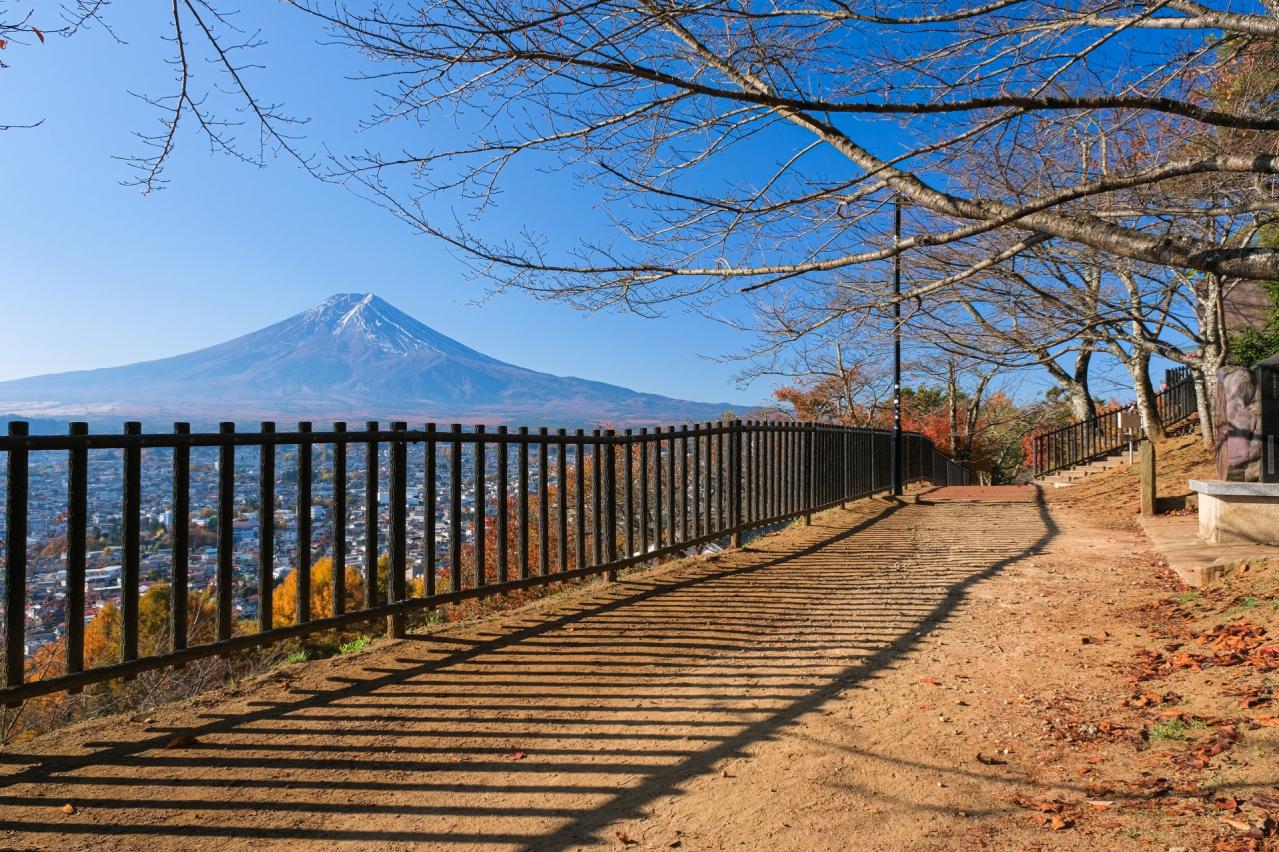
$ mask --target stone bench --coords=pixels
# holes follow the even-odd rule
[[[1198,495],[1199,539],[1212,544],[1279,544],[1279,483],[1241,482],[1210,480],[1190,480],[1189,485]]]

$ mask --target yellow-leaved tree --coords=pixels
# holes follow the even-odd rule
[[[164,653],[171,649],[170,626],[171,586],[165,582],[150,587],[141,595],[138,605],[138,650],[141,657]],[[84,668],[91,669],[118,663],[122,661],[123,621],[121,609],[114,601],[106,603],[85,627],[83,638],[83,652]],[[215,607],[212,591],[205,591],[189,593],[187,604],[188,645],[210,643],[215,637]],[[27,678],[32,681],[65,674],[66,639],[63,638],[39,647],[28,666]]]
[[[311,569],[311,618],[316,619],[333,615],[332,591],[334,571],[332,557],[325,556],[315,562]],[[272,623],[277,627],[291,625],[297,622],[297,576],[294,568],[272,592]],[[348,564],[344,575],[346,611],[352,612],[364,607],[365,603],[363,576],[357,568]],[[380,556],[377,564],[379,599],[385,601],[390,567],[389,555],[384,553]],[[424,581],[421,577],[408,581],[408,593],[410,597],[421,596],[424,592]]]
[[[322,618],[333,615],[333,588],[334,570],[332,557],[326,556],[315,562],[311,569],[311,618]],[[272,592],[272,624],[277,627],[291,625],[297,622],[297,574],[294,568]],[[363,581],[360,572],[351,566],[346,566],[344,579],[346,610],[351,611],[364,607]]]

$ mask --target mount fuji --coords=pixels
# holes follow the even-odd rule
[[[198,421],[244,418],[390,419],[539,424],[575,426],[607,421],[619,424],[679,422],[716,419],[728,405],[693,402],[637,392],[601,382],[537,372],[497,360],[449,338],[371,294],[338,294],[310,309],[259,331],[207,348],[172,357],[118,367],[44,375],[0,383],[0,411],[39,417],[168,417]]]

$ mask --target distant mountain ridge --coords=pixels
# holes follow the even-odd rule
[[[173,357],[117,367],[49,374],[0,383],[0,411],[44,417],[81,417],[97,420],[113,417],[161,417],[192,420],[298,418],[356,420],[362,418],[560,425],[579,425],[609,421],[621,424],[680,422],[716,419],[728,405],[680,400],[580,378],[555,376],[502,362],[447,337],[371,293],[335,295],[312,308],[266,328],[220,344]]]

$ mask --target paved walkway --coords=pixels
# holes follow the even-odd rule
[[[1140,516],[1138,520],[1143,531],[1156,551],[1161,554],[1183,582],[1192,587],[1212,586],[1248,560],[1279,559],[1279,547],[1256,543],[1230,544],[1207,544],[1198,538],[1199,524],[1197,515],[1158,515],[1153,517]]]
[[[1000,485],[998,486],[947,486],[930,489],[919,493],[918,498],[922,503],[970,502],[1019,503],[1036,503],[1042,500],[1039,488],[1034,485]]]
[[[728,762],[750,752],[759,784],[790,770],[782,734],[802,736],[809,719],[850,686],[873,680],[916,648],[919,638],[961,606],[969,589],[1045,545],[1055,529],[1044,508],[1011,495],[1015,502],[904,506],[865,501],[708,560],[693,560],[598,587],[487,623],[374,646],[359,654],[297,666],[253,684],[181,705],[82,726],[0,754],[0,846],[19,848],[168,849],[297,847],[522,849],[617,848],[639,842],[628,835],[663,808],[701,808],[684,823],[725,824],[734,808],[804,809],[804,802],[689,793],[701,779],[729,778]],[[706,848],[677,838],[645,839],[646,848]],[[786,848],[817,848],[821,839],[776,842]],[[171,748],[176,733],[190,738]]]

